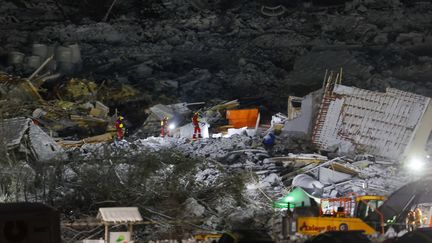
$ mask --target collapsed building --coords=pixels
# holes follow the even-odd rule
[[[169,122],[169,136],[173,136],[175,134],[179,135],[187,130],[193,131],[193,128],[187,129],[184,127],[188,125],[190,116],[192,112],[188,107],[188,103],[177,103],[179,104],[166,105],[160,104],[150,107],[148,111],[149,115],[143,124],[134,135],[140,137],[158,136],[161,131],[161,127],[160,123],[165,117]]]
[[[47,161],[65,157],[64,150],[56,142],[55,140],[46,133],[38,126],[34,124],[32,120],[28,118],[21,118],[6,119],[0,122],[0,131],[2,135],[2,147],[5,151],[9,161],[19,160],[23,159],[27,161]]]
[[[396,160],[411,155],[424,153],[431,129],[430,122],[432,118],[432,107],[430,98],[388,87],[385,92],[372,91],[341,85],[341,73],[335,78],[330,75],[326,77],[323,90],[309,94],[301,99],[290,97],[288,108],[288,119],[285,123],[284,130],[293,133],[301,133],[311,138],[313,143],[321,150],[338,152],[344,154],[356,152],[368,153],[378,157]]]
[[[204,107],[194,111],[199,113],[199,119],[202,138],[209,138],[210,136],[214,138],[227,137],[237,134],[246,134],[250,136],[255,136],[260,122],[260,113],[258,108],[253,104],[249,104],[245,101],[234,100],[225,102],[209,107]],[[158,136],[161,132],[161,122],[165,117],[168,121],[168,136],[178,138],[191,138],[194,132],[194,125],[191,123],[192,111],[189,106],[204,105],[204,102],[198,102],[196,103],[180,103],[168,105],[158,104],[148,109],[148,116],[146,120],[134,135],[134,136],[143,138],[151,136]]]
[[[39,85],[45,81],[45,78],[35,77],[34,79],[26,78],[0,73],[0,112],[3,118],[28,117],[46,130],[53,134],[54,137],[62,137],[75,140],[79,138],[85,138],[89,136],[100,135],[113,131],[113,118],[109,116],[109,107],[97,100],[97,91],[100,90],[94,82],[86,80],[70,79],[48,94]],[[111,93],[107,90],[107,96]],[[49,97],[55,95],[54,99]]]

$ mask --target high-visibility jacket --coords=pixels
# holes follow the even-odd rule
[[[199,118],[198,114],[194,114],[192,118],[192,122],[194,126],[199,126]]]

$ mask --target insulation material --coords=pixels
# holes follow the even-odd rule
[[[340,152],[350,152],[354,150],[361,150],[374,155],[391,159],[397,159],[402,155],[414,136],[414,132],[428,105],[430,99],[419,95],[390,88],[384,93],[372,91],[341,85],[335,85],[332,95],[332,99],[327,109],[319,112],[326,115],[323,125],[318,127],[316,133],[318,136],[314,138],[314,142],[322,149],[328,149],[335,145],[339,146]]]
[[[246,127],[251,128],[255,128],[258,117],[258,113],[259,113],[258,109],[243,109],[239,110],[228,110],[226,114],[227,119],[229,120],[229,124],[233,126],[235,128],[241,128]]]

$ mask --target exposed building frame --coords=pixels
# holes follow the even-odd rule
[[[431,125],[426,124],[432,119],[432,107],[430,110],[430,98],[392,88],[387,88],[385,93],[367,90],[341,85],[342,71],[335,73],[326,74],[323,86],[323,97],[313,130],[312,140],[320,149],[327,150],[335,146],[339,146],[339,152],[363,151],[380,157],[398,160],[404,156],[408,156],[408,150],[412,151],[414,146],[417,151],[423,150],[426,144],[428,135],[431,130]],[[424,136],[418,133],[428,133]]]

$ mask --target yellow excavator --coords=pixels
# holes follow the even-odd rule
[[[292,208],[293,211],[287,209],[287,215],[284,217],[282,225],[283,229],[282,231],[284,235],[292,235],[297,233],[310,236],[317,235],[325,231],[337,231],[358,230],[362,231],[366,234],[371,235],[377,233],[376,228],[381,234],[384,230],[384,218],[382,215],[379,221],[369,222],[364,220],[372,213],[380,215],[378,208],[385,202],[386,198],[382,196],[373,195],[359,196],[352,195],[352,196],[340,198],[329,198],[319,199],[317,204],[315,199],[310,198],[310,201],[299,201],[295,199],[300,195],[299,190],[295,190],[285,198],[287,208]],[[278,201],[279,205],[282,201]]]
[[[409,212],[420,205],[426,205],[428,213],[426,227],[432,227],[432,206],[430,206],[432,201],[432,182],[431,173],[420,178],[403,186],[394,192],[387,198],[380,196],[358,196],[352,195],[344,198],[326,199],[313,198],[300,188],[293,188],[289,194],[274,203],[274,208],[289,208],[294,210],[287,210],[287,214],[282,222],[282,232],[284,237],[298,233],[306,235],[316,235],[324,231],[360,230],[367,234],[384,233],[384,229],[391,227],[397,231],[407,229],[406,220]]]
[[[298,216],[295,223],[295,232],[305,235],[316,235],[324,231],[336,231],[359,230],[364,231],[365,234],[371,235],[377,233],[375,224],[379,223],[383,226],[383,222],[374,222],[373,225],[364,221],[369,214],[378,210],[377,208],[383,204],[385,197],[381,196],[367,195],[369,196],[363,196],[327,199],[321,199],[320,211],[318,216],[314,217],[306,216]]]

